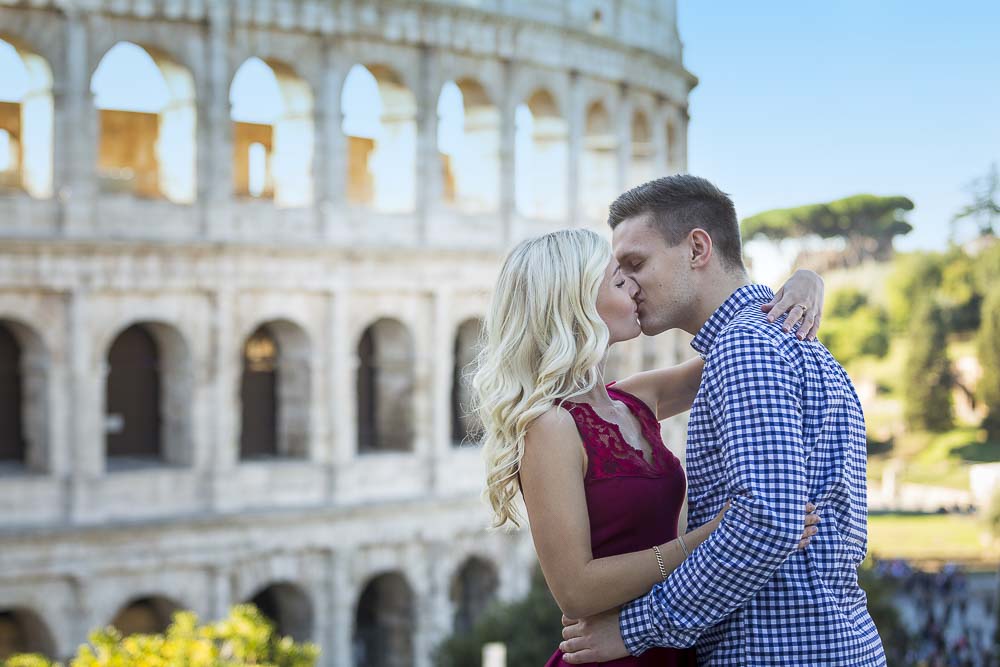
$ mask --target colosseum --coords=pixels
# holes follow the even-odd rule
[[[285,633],[321,645],[321,666],[430,666],[436,643],[471,626],[491,601],[516,599],[527,591],[535,559],[528,532],[489,531],[473,419],[468,416],[468,370],[499,259],[520,238],[567,226],[603,228],[608,204],[618,192],[649,177],[686,169],[687,97],[697,80],[683,68],[673,0],[0,0],[0,507],[0,656],[31,650],[66,659],[94,628],[112,623],[124,632],[161,630],[175,608],[192,609],[205,619],[222,618],[232,604],[253,600]],[[686,341],[664,337],[615,349],[608,377],[679,360]],[[664,426],[675,445],[682,440],[683,421]]]

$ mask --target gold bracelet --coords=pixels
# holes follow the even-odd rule
[[[652,548],[654,552],[662,579],[666,580],[668,575],[662,557],[659,546],[655,545]]]
[[[686,559],[690,554],[682,535],[678,534],[678,540],[681,546],[683,552]]]

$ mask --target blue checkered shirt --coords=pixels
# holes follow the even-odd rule
[[[865,426],[860,402],[846,373],[821,343],[801,341],[767,321],[759,306],[774,296],[768,287],[751,284],[737,289],[703,326],[691,344],[706,359],[702,382],[690,415],[687,446],[689,525],[692,529],[711,521],[729,498],[733,502],[721,524],[666,580],[621,610],[620,625],[625,644],[634,656],[653,646],[697,647],[699,665],[841,665],[847,667],[885,666],[883,647],[856,576],[867,549],[866,456]],[[796,549],[804,527],[806,501],[814,501],[823,520],[806,550]]]

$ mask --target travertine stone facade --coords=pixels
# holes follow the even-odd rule
[[[460,572],[480,572],[474,590],[497,583],[496,596],[512,600],[527,591],[534,555],[527,533],[487,532],[488,515],[479,498],[481,462],[474,446],[455,447],[455,360],[469,357],[455,342],[463,325],[482,317],[500,257],[517,239],[566,226],[603,226],[584,204],[586,111],[597,101],[612,121],[599,145],[613,156],[614,191],[624,190],[641,173],[653,175],[685,170],[687,97],[696,80],[683,69],[673,0],[458,0],[431,2],[319,0],[0,0],[0,38],[48,63],[53,116],[51,197],[17,187],[0,190],[0,325],[18,341],[23,458],[0,465],[0,627],[22,633],[13,644],[66,657],[94,626],[110,623],[131,601],[154,600],[212,617],[270,590],[282,630],[320,643],[323,665],[429,665],[432,647],[461,622]],[[137,44],[190,73],[195,96],[195,198],[189,204],[107,190],[97,175],[101,120],[89,84],[102,55],[121,40]],[[251,56],[286,64],[307,85],[313,99],[306,202],[294,205],[233,195],[233,126],[228,95],[235,70]],[[389,70],[416,101],[415,201],[410,211],[388,213],[347,201],[348,139],[342,130],[341,86],[354,63]],[[477,82],[499,117],[495,210],[467,212],[446,202],[436,136],[438,95],[447,81]],[[138,323],[158,349],[158,459],[139,464],[106,456],[105,437],[117,428],[108,407],[109,352],[120,333]],[[548,93],[566,128],[565,216],[549,220],[516,210],[515,110],[539,89]],[[244,345],[265,324],[279,350],[275,456],[248,460],[240,456]],[[401,447],[358,451],[362,369],[403,368],[410,405],[376,405],[382,420],[407,419]],[[372,600],[402,598],[413,622],[387,626],[398,655],[372,658],[358,601],[373,581],[389,581]],[[617,349],[612,376],[679,359],[684,341],[665,337]],[[369,326],[386,319],[406,335],[374,337],[384,360],[362,365],[358,347]],[[666,427],[671,443],[681,446],[683,423]]]

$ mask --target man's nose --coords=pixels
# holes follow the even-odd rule
[[[629,278],[628,281],[629,296],[634,300],[637,299],[641,291],[638,285],[634,279]]]

